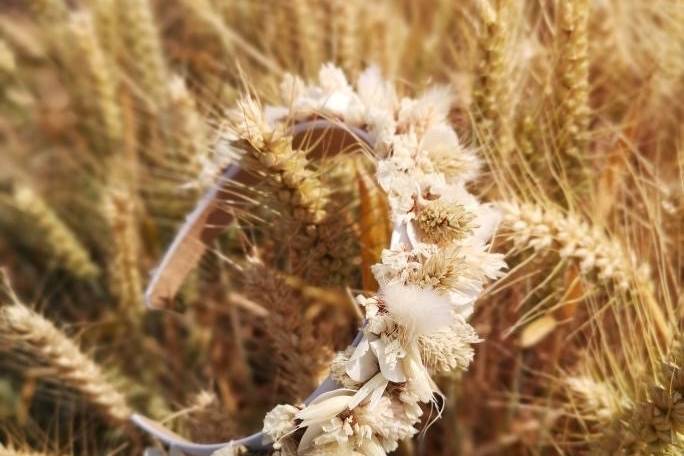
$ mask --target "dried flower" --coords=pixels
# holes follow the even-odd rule
[[[428,242],[439,244],[443,244],[458,240],[471,232],[474,215],[466,211],[462,205],[456,204],[448,204],[437,200],[429,203],[419,211],[416,220],[419,227],[422,238]]]
[[[413,285],[389,284],[381,287],[379,294],[383,303],[392,319],[406,331],[414,337],[431,334],[450,325],[453,321],[452,307],[449,299],[430,288],[421,288]]]

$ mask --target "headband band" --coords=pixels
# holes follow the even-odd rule
[[[487,243],[498,222],[498,212],[491,206],[481,204],[465,187],[477,174],[479,162],[473,153],[462,147],[448,120],[451,98],[447,88],[431,89],[418,99],[398,98],[393,89],[373,68],[362,73],[354,90],[339,69],[327,64],[321,71],[319,85],[308,85],[289,75],[283,84],[283,106],[262,109],[251,99],[242,100],[229,115],[231,120],[226,137],[230,144],[245,143],[256,152],[280,141],[296,146],[298,135],[313,135],[323,131],[342,132],[370,145],[377,160],[377,181],[388,196],[393,227],[390,246],[372,269],[379,286],[377,294],[355,298],[365,312],[365,321],[353,343],[332,361],[331,374],[301,406],[280,404],[265,416],[263,431],[245,438],[218,444],[194,444],[137,414],[132,421],[171,446],[191,455],[229,454],[241,446],[254,450],[274,449],[280,455],[308,455],[345,454],[383,455],[397,448],[398,442],[416,435],[425,407],[436,406],[440,392],[430,375],[466,369],[474,354],[471,345],[479,340],[474,330],[466,321],[487,280],[498,278],[505,266],[502,255],[489,252]],[[217,231],[207,231],[207,221],[216,218],[223,189],[219,187],[205,195],[176,238],[151,283],[148,304],[157,305],[176,292],[174,287],[159,287],[166,277],[183,277],[187,270],[178,269],[169,276],[168,269],[178,251],[192,249],[188,239],[205,241]],[[224,170],[224,177],[234,178],[240,169],[234,164]],[[194,259],[202,253],[189,252]]]

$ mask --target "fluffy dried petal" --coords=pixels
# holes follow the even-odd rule
[[[438,293],[432,289],[422,288],[416,286],[391,283],[381,287],[380,295],[389,314],[394,320],[399,325],[412,335],[417,336],[430,334],[447,327],[453,323],[454,319],[452,312],[452,307],[448,297]]]

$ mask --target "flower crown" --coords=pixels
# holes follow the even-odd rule
[[[228,141],[245,141],[256,150],[284,141],[290,144],[297,129],[340,128],[369,144],[377,161],[377,181],[388,197],[393,227],[390,246],[382,252],[381,261],[371,269],[380,287],[375,295],[355,298],[365,312],[365,321],[353,343],[333,359],[329,378],[301,405],[278,405],[265,416],[262,433],[224,444],[206,445],[192,444],[162,430],[142,416],[133,417],[137,423],[188,454],[232,454],[241,446],[253,449],[272,448],[278,455],[383,455],[396,449],[399,441],[411,438],[418,430],[425,407],[441,407],[435,397],[441,395],[431,375],[466,369],[473,358],[472,344],[480,341],[473,327],[466,322],[487,280],[499,278],[505,265],[502,255],[488,252],[488,242],[500,218],[494,207],[480,203],[465,187],[478,174],[478,157],[461,145],[447,118],[453,100],[447,87],[432,88],[418,99],[398,98],[392,85],[383,80],[375,67],[362,72],[354,89],[339,69],[329,64],[320,70],[318,85],[308,85],[295,76],[287,76],[281,86],[283,105],[261,108],[252,98],[244,98],[229,114]]]

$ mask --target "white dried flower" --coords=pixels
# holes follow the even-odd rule
[[[295,416],[300,410],[291,405],[281,404],[274,408],[265,415],[263,427],[263,432],[270,437],[276,442],[296,429],[295,420]]]
[[[405,98],[401,100],[398,116],[398,128],[417,131],[421,133],[427,130],[428,128],[441,123],[446,123],[448,114],[453,102],[453,96],[450,89],[444,85],[427,90],[419,99],[411,99]]]
[[[422,288],[416,286],[391,283],[383,286],[380,290],[381,301],[394,321],[412,335],[416,337],[431,334],[452,324],[454,319],[452,312],[452,306],[447,296],[438,293],[432,289]]]

